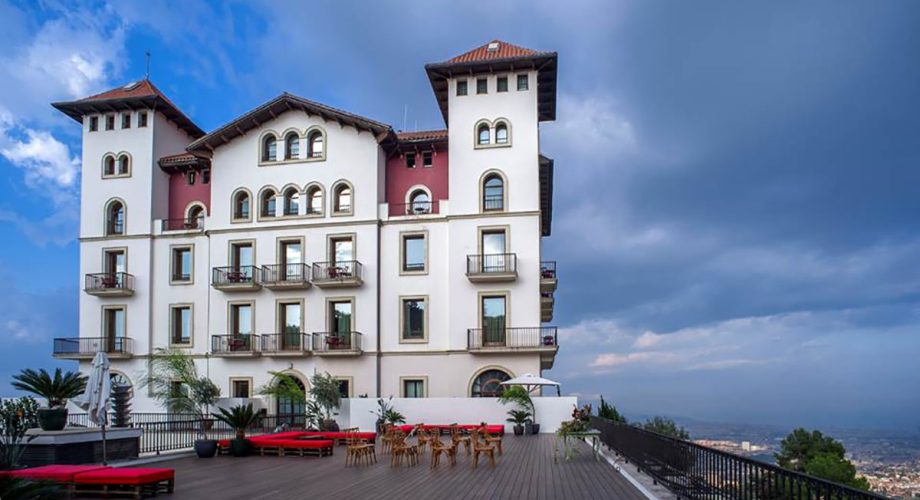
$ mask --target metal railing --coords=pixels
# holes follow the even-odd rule
[[[244,354],[257,352],[259,342],[258,335],[248,334],[233,334],[229,335],[212,335],[211,340],[211,350],[212,354]]]
[[[212,270],[212,285],[216,286],[258,284],[260,270],[257,266],[247,265],[245,266],[237,266],[215,267]]]
[[[467,275],[511,274],[516,273],[516,253],[503,253],[501,254],[476,254],[467,256]]]
[[[359,280],[363,279],[363,265],[358,261],[353,260],[349,261],[325,262],[316,262],[312,264],[312,278],[314,282],[319,281],[344,281]]]
[[[85,275],[84,290],[88,292],[101,291],[134,291],[134,275],[122,272],[112,272],[110,273],[97,273]]]
[[[311,276],[311,268],[307,264],[299,263],[293,263],[289,264],[274,264],[262,266],[262,270],[261,283],[266,285],[277,284],[310,282]]]
[[[498,194],[496,195],[487,195],[483,196],[483,211],[500,211],[504,209],[504,198],[503,194]]]
[[[556,279],[557,276],[556,271],[556,261],[541,261],[540,266],[541,279]]]
[[[558,346],[558,336],[557,327],[525,327],[503,328],[484,328],[468,329],[468,349],[473,350],[495,348],[534,348]]]
[[[101,351],[110,354],[131,354],[133,350],[133,339],[128,337],[77,337],[73,338],[55,338],[53,341],[53,356],[89,356]]]
[[[350,332],[315,332],[312,334],[313,340],[313,352],[361,351],[362,347],[362,339],[363,335],[360,332],[352,331]]]
[[[601,441],[681,498],[703,499],[728,498],[748,499],[829,500],[856,500],[881,499],[885,497],[762,462],[645,430],[599,417],[591,416],[591,426],[601,432]]]
[[[260,334],[260,352],[265,353],[290,353],[309,352],[312,347],[312,342],[310,334],[295,332],[290,332],[286,333]]]
[[[438,201],[416,201],[418,202],[406,203],[397,203],[389,204],[389,215],[393,216],[414,215],[439,214],[439,208]]]
[[[200,231],[204,230],[204,219],[203,215],[198,217],[184,218],[163,219],[161,222],[161,230],[164,231],[195,230]]]

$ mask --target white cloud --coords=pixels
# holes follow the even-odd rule
[[[66,188],[72,187],[76,182],[80,166],[80,160],[71,154],[69,147],[57,140],[48,131],[39,131],[27,128],[22,131],[25,135],[25,140],[21,141],[11,137],[4,138],[9,145],[0,150],[0,154],[14,165],[24,170],[26,183],[31,187],[38,189],[43,189],[48,185]]]

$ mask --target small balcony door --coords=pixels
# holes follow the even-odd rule
[[[230,307],[230,333],[232,337],[229,341],[228,347],[230,351],[247,351],[251,349],[252,329],[252,304],[232,304]]]
[[[504,296],[483,296],[481,306],[481,323],[483,339],[483,346],[504,346],[506,342],[506,328],[507,324],[506,311],[506,302],[507,298]]]
[[[108,275],[103,278],[103,283],[106,287],[113,288],[120,288],[124,287],[124,283],[126,270],[126,254],[124,250],[106,250],[105,255],[104,272]]]
[[[282,275],[280,277],[282,281],[295,280],[299,280],[303,279],[303,265],[302,247],[300,241],[283,241],[281,244],[280,254],[282,263],[281,270]]]
[[[481,272],[486,273],[499,273],[508,272],[507,265],[507,261],[506,234],[504,230],[490,230],[481,232],[482,267]]]
[[[350,238],[336,238],[331,240],[331,247],[332,267],[337,274],[349,276],[353,275],[354,271],[354,241]]]
[[[114,353],[119,352],[124,342],[125,330],[125,309],[122,307],[108,307],[104,311],[103,327],[105,336],[104,347],[106,353]]]
[[[238,273],[239,281],[246,282],[251,282],[253,278],[254,254],[252,244],[248,243],[242,244],[238,243],[231,246],[231,260],[230,264],[234,272]]]
[[[301,345],[302,335],[301,312],[301,303],[297,302],[295,303],[283,303],[279,304],[279,326],[281,326],[281,346],[282,350],[300,349]]]
[[[337,301],[330,303],[330,334],[334,339],[330,345],[342,349],[350,348],[351,338],[351,333],[353,329],[353,303],[350,301]]]

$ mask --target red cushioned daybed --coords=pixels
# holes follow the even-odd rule
[[[126,496],[137,498],[160,493],[172,493],[174,489],[175,475],[174,469],[154,468],[115,468],[107,466],[89,465],[49,465],[9,472],[10,476],[39,481],[49,481],[65,485],[70,494],[86,494],[110,496]]]
[[[345,442],[345,433],[291,431],[248,438],[252,448],[261,455],[270,454],[276,454],[280,456],[293,455],[304,456],[308,455],[324,457],[332,455],[336,441]],[[230,439],[218,440],[218,448],[220,453],[225,453],[229,451]],[[376,438],[376,433],[358,433],[358,437],[371,440]],[[304,437],[327,438],[325,439],[300,439]]]

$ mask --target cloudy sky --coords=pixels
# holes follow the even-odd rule
[[[278,2],[233,2],[210,5],[186,0],[100,3],[0,2],[0,202],[0,301],[0,394],[9,394],[8,376],[24,366],[50,366],[51,338],[77,335],[80,129],[47,103],[76,98],[143,77],[145,49],[152,51],[151,78],[205,130],[210,130],[285,90],[402,127],[406,105],[409,130],[443,127],[423,66],[497,38],[528,47],[559,52],[558,120],[542,126],[543,153],[556,159],[556,210],[553,237],[545,242],[545,256],[558,260],[561,280],[554,319],[563,328],[562,348],[550,376],[563,381],[565,390],[590,398],[602,393],[628,414],[663,414],[719,421],[794,425],[917,428],[920,411],[920,139],[920,2],[618,2],[561,4],[548,1],[466,3],[336,2],[336,10]]]

